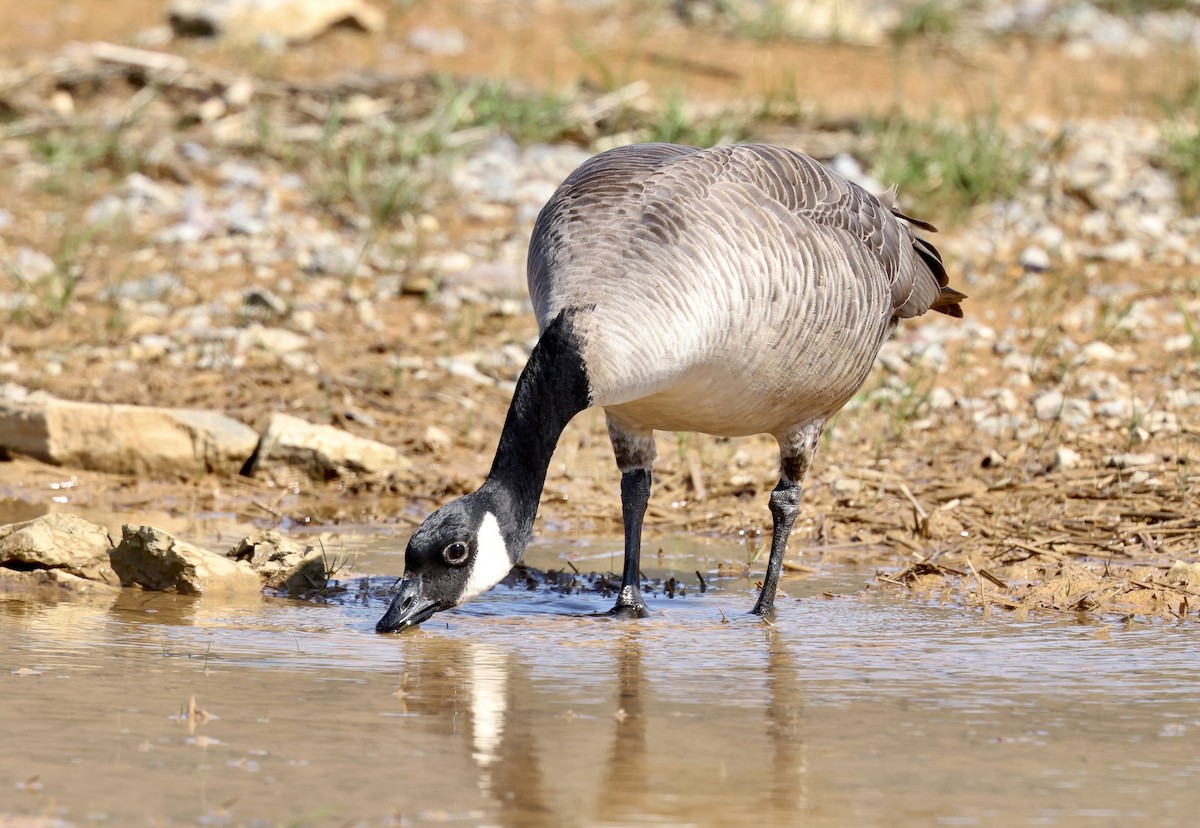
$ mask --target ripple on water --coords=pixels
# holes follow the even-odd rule
[[[42,814],[50,799],[71,819],[102,810],[120,822],[158,818],[187,825],[212,816],[212,801],[229,802],[234,821],[288,822],[318,811],[377,822],[389,814],[469,814],[468,822],[576,824],[741,824],[749,812],[763,825],[818,824],[1071,824],[1097,812],[1155,825],[1188,824],[1175,817],[1193,813],[1200,766],[1188,742],[1200,727],[1200,702],[1192,689],[1197,634],[1161,626],[1117,628],[1100,637],[1095,627],[931,607],[862,589],[867,571],[831,570],[810,579],[789,578],[773,624],[748,616],[754,585],[748,578],[713,579],[708,592],[650,599],[654,615],[637,623],[587,616],[607,609],[612,598],[502,588],[403,635],[379,636],[372,630],[386,603],[378,597],[321,604],[257,597],[234,602],[128,592],[113,600],[33,604],[0,597],[0,733],[0,785],[37,776],[41,789],[18,806]],[[679,573],[707,567],[712,561],[666,557]],[[131,784],[148,793],[134,801],[118,795]],[[191,699],[205,715],[179,718]]]

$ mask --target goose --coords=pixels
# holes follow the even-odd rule
[[[393,632],[422,623],[437,612],[467,603],[500,582],[521,557],[529,541],[552,453],[569,420],[588,407],[603,407],[620,478],[625,553],[620,590],[611,615],[645,617],[639,570],[643,518],[651,491],[656,429],[735,437],[763,433],[776,437],[780,451],[779,481],[768,499],[773,528],[766,572],[753,614],[771,615],[787,541],[799,510],[801,490],[826,422],[862,387],[878,352],[899,321],[934,310],[959,318],[964,294],[950,287],[939,251],[911,228],[933,231],[933,226],[907,216],[879,198],[803,153],[775,146],[750,144],[702,148],[656,143],[618,147],[588,159],[565,179],[537,217],[528,251],[527,279],[540,336],[515,387],[490,470],[480,488],[435,510],[414,532],[406,548],[403,579],[376,631]]]

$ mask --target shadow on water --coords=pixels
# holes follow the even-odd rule
[[[411,635],[379,636],[372,632],[383,598],[315,604],[256,597],[238,603],[131,592],[103,600],[35,602],[0,594],[0,825],[7,815],[56,816],[77,824],[389,825],[438,823],[520,825],[960,825],[1191,824],[1198,803],[1200,704],[1194,689],[1195,633],[1160,626],[1116,629],[989,619],[862,592],[865,573],[835,570],[812,579],[791,582],[774,627],[747,616],[753,583],[736,577],[717,579],[707,593],[652,600],[659,612],[639,623],[577,617],[608,605],[602,595],[501,588],[461,611],[443,613]],[[680,559],[680,572],[705,565]]]

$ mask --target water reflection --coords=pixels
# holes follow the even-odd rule
[[[773,751],[771,766],[774,770],[769,791],[769,801],[776,815],[784,817],[808,806],[806,756],[803,742],[804,722],[803,692],[798,679],[798,667],[783,637],[775,628],[771,627],[764,632],[767,654],[766,680],[769,702],[766,709],[766,723]]]
[[[642,633],[638,627],[631,625],[625,634],[614,640],[616,663],[616,709],[613,714],[614,733],[608,754],[602,790],[609,793],[601,796],[597,811],[600,819],[609,822],[626,822],[636,817],[640,806],[649,794],[650,774],[648,764],[646,699],[648,688],[643,669]]]
[[[1114,630],[1106,639],[1078,626],[999,623],[869,595],[837,601],[801,597],[785,605],[774,626],[723,612],[744,596],[718,588],[632,624],[572,616],[603,599],[495,594],[469,612],[448,612],[412,635],[377,636],[372,627],[381,607],[358,603],[322,605],[263,598],[230,601],[128,592],[108,601],[24,601],[0,597],[0,791],[35,776],[43,788],[0,803],[0,815],[57,812],[76,822],[102,812],[112,824],[321,824],[335,814],[341,824],[633,825],[785,825],[1072,824],[1092,812],[1171,826],[1200,806],[1200,766],[1191,736],[1200,731],[1200,705],[1193,688],[1195,635],[1183,629]],[[189,731],[177,713],[192,697],[213,716]]]
[[[732,790],[738,802],[752,802],[759,824],[789,824],[806,799],[803,733],[803,691],[797,676],[797,662],[784,638],[769,628],[749,632],[755,648],[742,656],[756,667],[739,686],[732,674],[727,692],[747,704],[723,704],[712,696],[711,676],[693,673],[691,687],[674,684],[671,671],[656,671],[654,649],[667,643],[661,632],[637,623],[622,625],[604,623],[605,636],[589,647],[581,664],[559,663],[577,682],[564,681],[563,674],[546,675],[546,649],[512,651],[465,637],[418,637],[397,643],[409,650],[401,682],[397,736],[415,723],[424,734],[454,743],[473,765],[474,788],[490,813],[506,825],[558,826],[577,822],[581,813],[603,824],[629,824],[645,820],[649,803],[673,797],[669,813],[706,823],[725,812]],[[398,767],[421,762],[425,756],[397,756]],[[457,813],[469,802],[460,793],[449,795]],[[563,684],[572,688],[572,696],[564,699]]]

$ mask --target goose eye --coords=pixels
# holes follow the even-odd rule
[[[463,564],[467,560],[469,553],[469,549],[466,543],[459,541],[448,544],[442,551],[442,555],[446,563],[453,566],[457,566]]]

